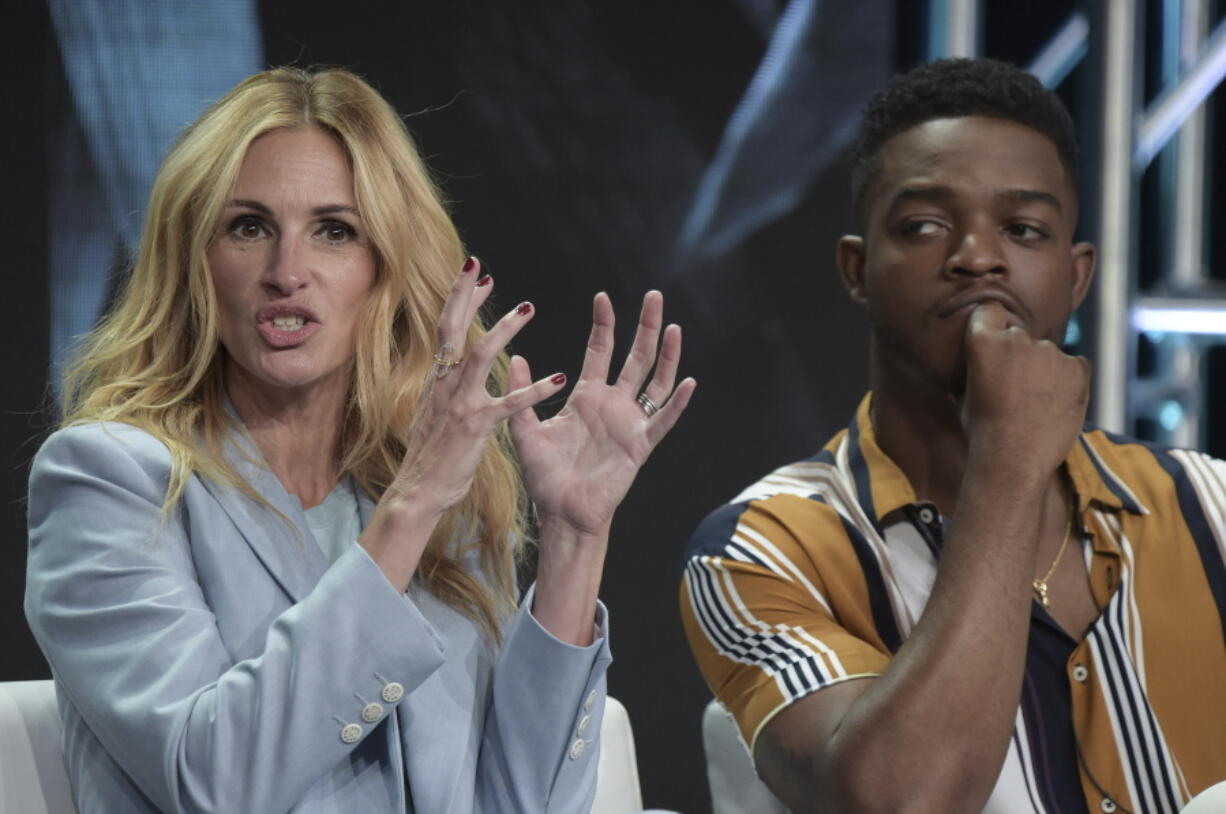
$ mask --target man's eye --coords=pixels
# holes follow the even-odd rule
[[[1046,233],[1034,226],[1024,223],[1015,223],[1008,226],[1007,231],[1014,236],[1023,239],[1032,240],[1041,238],[1046,236]]]
[[[916,220],[906,222],[902,227],[901,232],[905,235],[923,235],[934,234],[941,228],[939,223],[929,220]]]

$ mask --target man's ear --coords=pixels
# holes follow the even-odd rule
[[[1096,247],[1091,243],[1087,242],[1075,243],[1071,248],[1072,280],[1072,307],[1075,311],[1082,303],[1088,293],[1093,278],[1096,265]]]
[[[856,235],[845,235],[838,241],[836,249],[836,261],[842,281],[853,302],[863,306],[867,304],[867,298],[865,284],[865,253],[864,238]]]

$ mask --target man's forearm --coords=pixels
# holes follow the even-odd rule
[[[824,788],[830,789],[838,810],[885,810],[980,811],[996,782],[1013,727],[1024,669],[1031,599],[1029,590],[1047,483],[1002,483],[989,472],[968,471],[930,598],[919,622],[882,676],[853,704],[831,738]]]

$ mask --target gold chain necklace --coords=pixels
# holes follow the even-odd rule
[[[1063,540],[1055,557],[1045,575],[1040,579],[1035,579],[1032,584],[1040,602],[1045,609],[1050,609],[1050,601],[1048,593],[1048,582],[1054,573],[1061,559],[1069,541],[1073,524],[1074,513],[1070,513],[1069,520]]]

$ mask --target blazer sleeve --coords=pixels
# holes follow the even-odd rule
[[[427,621],[391,585],[356,545],[330,568],[307,597],[274,618],[258,656],[235,663],[228,653],[193,565],[192,545],[180,516],[161,517],[170,469],[169,451],[149,435],[125,425],[87,425],[56,432],[39,451],[31,473],[26,615],[63,693],[110,756],[159,810],[192,812],[285,811],[304,795],[313,783],[348,756],[389,713],[398,693],[382,693],[388,704],[376,721],[363,721],[358,695],[375,698],[394,681],[407,692],[443,664],[443,648]],[[217,523],[218,533],[234,533],[226,523]],[[346,722],[358,726],[341,737]]]
[[[601,602],[597,606],[595,639],[591,645],[582,648],[561,641],[545,630],[530,612],[535,585],[526,594],[504,640],[496,662],[493,683],[493,701],[487,717],[478,771],[478,798],[483,812],[577,812],[590,810],[595,793],[601,725],[606,695],[606,670],[611,661],[608,639],[607,611]]]

